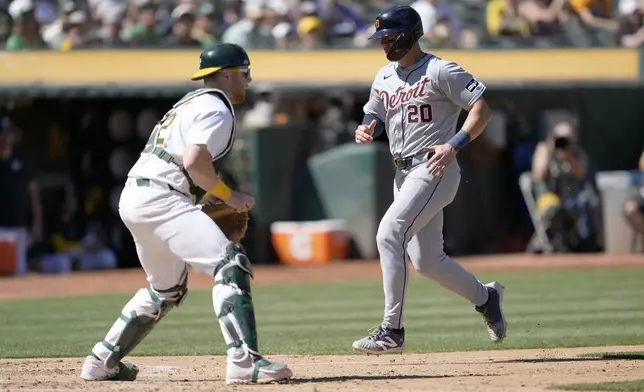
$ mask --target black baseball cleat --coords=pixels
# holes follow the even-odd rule
[[[506,336],[508,322],[505,319],[502,308],[502,304],[504,291],[504,286],[497,282],[492,282],[485,285],[488,292],[488,301],[480,307],[476,306],[475,310],[481,314],[487,327],[491,340],[495,343],[501,343]]]

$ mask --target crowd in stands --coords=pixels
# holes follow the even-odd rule
[[[0,47],[8,51],[38,49],[58,50],[62,51],[94,48],[202,48],[218,42],[234,42],[250,49],[284,49],[305,50],[329,48],[362,48],[377,44],[367,40],[373,29],[373,20],[381,10],[395,3],[409,4],[421,14],[425,35],[421,43],[428,48],[607,46],[639,47],[644,41],[644,0],[412,0],[408,2],[380,0],[0,0]]]

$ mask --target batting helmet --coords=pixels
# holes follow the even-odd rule
[[[375,33],[370,36],[369,39],[377,39],[382,37],[391,36],[395,37],[395,41],[391,47],[387,52],[387,58],[391,61],[397,61],[406,55],[413,46],[423,35],[423,28],[421,19],[418,13],[411,6],[393,6],[383,11],[377,16],[375,24],[376,29]]]
[[[195,81],[199,80],[220,70],[225,68],[242,67],[246,67],[250,65],[250,60],[245,50],[241,47],[235,44],[227,43],[223,43],[207,49],[202,52],[199,58],[199,70],[190,79]]]

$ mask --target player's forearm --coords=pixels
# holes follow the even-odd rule
[[[217,197],[223,200],[228,200],[232,191],[226,185],[218,176],[212,164],[212,157],[205,145],[194,145],[190,144],[186,146],[186,151],[184,157],[184,167],[196,185]]]
[[[461,130],[454,135],[448,143],[458,151],[475,139],[483,132],[491,117],[491,110],[483,98],[476,101],[471,107]]]
[[[475,139],[483,132],[491,118],[491,110],[484,99],[481,98],[474,103],[470,109],[462,128],[467,131],[472,141]]]

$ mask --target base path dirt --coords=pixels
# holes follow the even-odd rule
[[[277,356],[273,359],[285,361],[294,371],[294,378],[286,384],[225,387],[225,358],[208,356],[194,357],[152,357],[130,358],[142,369],[136,382],[86,382],[78,377],[82,359],[44,359],[0,360],[0,390],[11,391],[150,391],[162,392],[231,390],[240,391],[287,391],[298,392],[329,391],[338,392],[361,391],[471,391],[480,392],[519,391],[526,392],[549,391],[554,384],[632,380],[642,377],[642,361],[578,358],[578,354],[594,352],[616,352],[644,350],[643,346],[560,349],[511,350],[457,353],[411,354],[384,356]]]
[[[67,275],[33,275],[16,278],[0,278],[0,300],[32,298],[58,297],[120,292],[131,293],[146,285],[145,275],[141,268],[136,269],[74,273]],[[644,255],[632,254],[595,254],[546,256],[519,254],[455,258],[473,273],[500,271],[591,268],[633,268],[644,267]],[[365,261],[340,261],[324,265],[302,265],[295,266],[273,265],[259,265],[254,267],[254,285],[325,283],[347,281],[380,279],[381,273],[380,264],[376,259]],[[208,289],[212,287],[212,278],[204,274],[190,272],[189,285],[192,290],[201,289]]]

